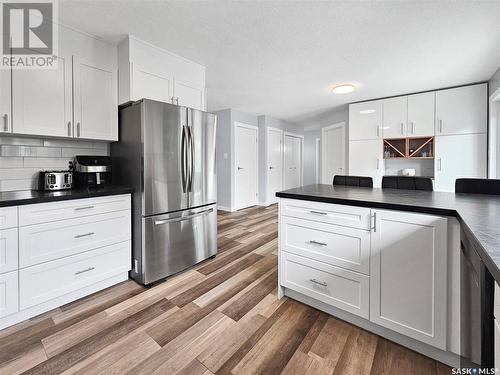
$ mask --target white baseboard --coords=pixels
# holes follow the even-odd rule
[[[228,212],[232,212],[237,211],[233,208],[227,207],[218,205],[217,208],[218,210]]]

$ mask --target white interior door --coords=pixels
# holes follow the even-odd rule
[[[282,140],[283,132],[278,129],[268,129],[267,138],[267,176],[268,180],[267,184],[268,188],[267,195],[267,200],[270,204],[276,201],[275,193],[282,190],[283,173],[282,156]]]
[[[284,148],[284,185],[285,189],[289,189],[301,186],[302,160],[302,139],[299,137],[291,135],[285,135]]]
[[[331,184],[334,175],[341,175],[345,174],[345,123],[339,123],[322,129],[322,162],[321,160],[322,168],[322,184]]]
[[[253,206],[257,204],[258,174],[258,128],[244,124],[236,124],[235,129],[235,164],[234,168],[235,178],[235,203],[236,209],[241,209],[247,207]]]

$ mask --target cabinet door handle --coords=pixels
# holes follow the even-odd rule
[[[380,134],[380,129],[379,125],[376,125],[376,134],[378,138],[380,136],[379,132]]]
[[[82,210],[92,209],[95,207],[91,205],[92,206],[88,206],[78,207],[74,209],[75,211]]]
[[[438,119],[439,125],[439,132],[442,133],[443,125],[442,127],[443,123],[441,119],[439,121]]]
[[[309,211],[311,214],[320,215],[327,215],[327,213],[326,212],[314,211],[313,210]]]
[[[438,158],[438,171],[441,171],[442,169],[442,159],[440,158]]]
[[[377,160],[376,169],[379,170],[380,164],[380,160],[378,157]]]
[[[67,124],[68,134],[68,136],[71,136],[71,122],[70,120]]]
[[[319,281],[315,279],[310,279],[311,282],[322,286],[325,287],[327,287],[328,284],[325,282]]]
[[[93,269],[94,271],[95,267],[88,267],[90,268],[86,268],[86,269],[75,272],[74,275],[77,275],[92,271]]]
[[[8,114],[4,114],[3,116],[4,122],[4,130],[6,133],[9,129],[9,127]]]
[[[175,98],[176,102],[176,105],[179,105],[179,97],[177,97]]]
[[[320,246],[327,246],[327,243],[323,242],[315,241],[316,240],[311,240],[309,241],[308,242],[308,243]]]
[[[402,122],[400,125],[401,133],[401,135],[404,135],[404,125]]]
[[[88,233],[82,234],[74,236],[75,239],[91,236],[95,234],[94,232],[90,232]]]
[[[77,122],[77,137],[80,137],[80,122]]]
[[[376,212],[374,212],[373,217],[373,226],[372,228],[373,232],[376,232],[376,228],[377,230],[376,225],[377,222],[376,219],[377,221],[376,216]]]

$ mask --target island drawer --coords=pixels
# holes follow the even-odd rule
[[[23,226],[63,220],[123,210],[130,210],[131,206],[131,198],[129,193],[122,195],[115,195],[92,198],[76,199],[64,201],[32,204],[19,207],[19,226]]]
[[[371,226],[371,216],[369,208],[351,206],[309,201],[288,199],[280,199],[280,214],[282,215],[326,223],[361,229],[370,230]]]
[[[296,291],[330,305],[367,319],[369,318],[369,276],[364,275],[320,262],[308,259],[285,252],[280,252],[280,282],[282,286]]]
[[[313,259],[344,268],[369,275],[370,263],[370,231],[317,222],[284,216],[280,223],[280,231],[281,235],[280,240],[280,250]]]

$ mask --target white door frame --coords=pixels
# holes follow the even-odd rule
[[[333,124],[322,128],[321,131],[321,179],[322,183],[324,177],[327,173],[326,167],[327,167],[326,159],[327,155],[326,156],[327,149],[325,140],[327,131],[336,128],[342,128],[342,154],[341,152],[342,158],[342,168],[343,174],[347,174],[345,164],[346,164],[345,151],[346,144],[345,131],[345,122],[341,122],[339,123]]]
[[[284,146],[284,137],[289,136],[299,138],[300,142],[301,150],[300,164],[301,162],[300,171],[300,184],[302,187],[303,183],[303,175],[304,155],[304,135],[287,131],[284,131],[283,136],[283,148]],[[284,188],[285,184],[285,180],[284,182],[285,177],[285,173],[283,173],[282,181],[282,185]],[[284,167],[284,151],[283,153],[283,169]]]
[[[321,142],[320,138],[316,138],[315,141],[315,183],[320,185],[321,181],[321,172],[320,165],[321,156],[320,152],[321,148]]]
[[[257,131],[256,132],[256,178],[255,185],[256,189],[255,204],[253,205],[258,205],[259,196],[258,198],[259,178],[259,141],[258,137],[259,133],[259,128],[256,126],[240,122],[234,121],[234,136],[232,140],[232,149],[235,150],[234,157],[232,161],[231,171],[231,175],[234,176],[234,184],[232,187],[232,195],[234,198],[234,211],[244,208],[239,205],[236,199],[236,168],[237,168],[235,144],[236,144],[236,128],[241,127]]]
[[[266,187],[266,202],[264,202],[265,207],[266,206],[277,202],[277,197],[273,196],[270,191],[269,186],[269,171],[268,167],[269,161],[269,132],[272,131],[278,132],[281,134],[280,139],[280,151],[281,173],[281,183],[280,190],[283,190],[284,168],[284,133],[283,129],[276,128],[272,127],[267,127],[266,136],[266,147],[265,154],[266,161],[265,165],[266,171],[265,175]]]
[[[492,179],[500,178],[500,87],[489,97],[489,118],[488,141],[488,178],[494,178]]]

